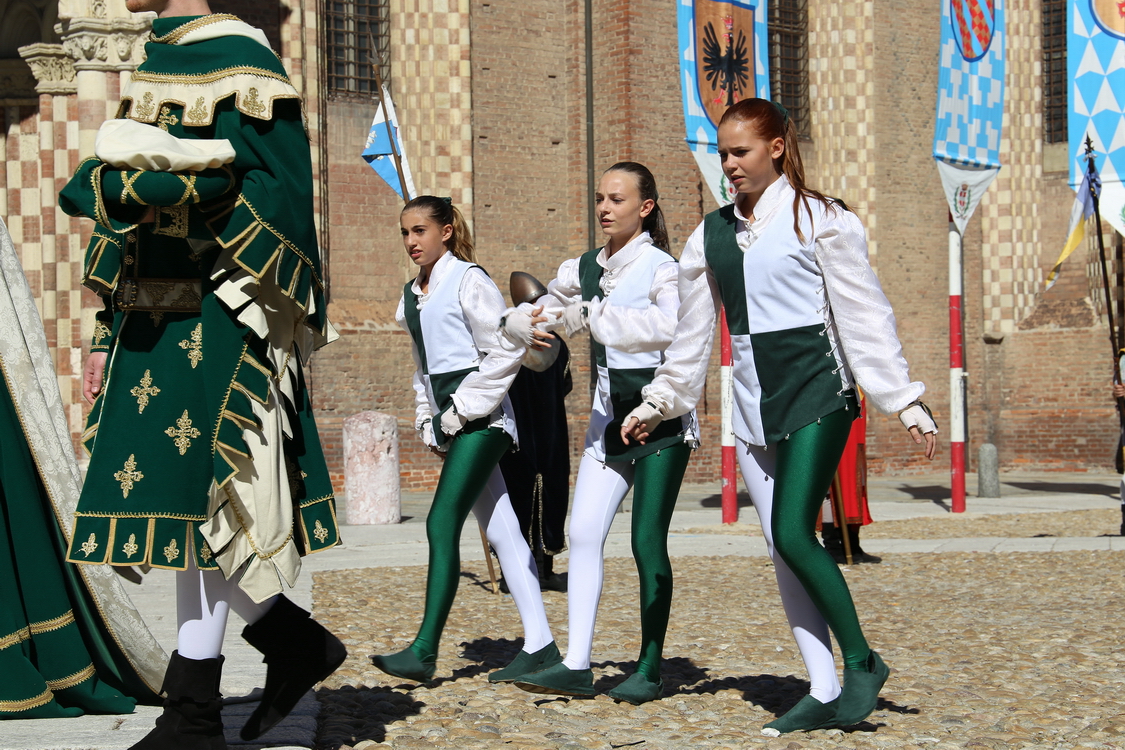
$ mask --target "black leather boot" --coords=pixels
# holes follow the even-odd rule
[[[222,704],[219,689],[223,657],[201,660],[185,659],[176,651],[171,656],[161,690],[165,695],[162,715],[156,719],[155,728],[129,750],[226,750],[221,713]]]
[[[263,654],[267,669],[266,683],[261,701],[242,729],[240,735],[243,740],[252,740],[263,734],[287,716],[308,690],[334,672],[346,658],[346,649],[339,639],[311,618],[310,614],[280,594],[277,601],[261,619],[243,629],[242,637]]]
[[[843,541],[839,528],[834,524],[823,521],[822,528],[822,537],[824,548],[831,556],[836,563],[841,564],[846,563],[843,547]]]
[[[881,563],[882,558],[865,552],[860,546],[859,535],[859,531],[861,527],[859,524],[849,524],[847,527],[849,536],[849,540],[853,563]]]

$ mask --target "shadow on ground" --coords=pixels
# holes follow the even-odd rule
[[[344,686],[337,689],[320,688],[316,693],[322,707],[318,728],[317,750],[336,750],[343,745],[353,746],[361,741],[370,740],[381,743],[385,741],[387,725],[400,721],[406,716],[419,714],[426,703],[414,700],[412,693],[397,692],[387,687],[362,687]]]

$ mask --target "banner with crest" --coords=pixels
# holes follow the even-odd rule
[[[769,98],[767,0],[678,0],[678,27],[682,94],[687,143],[695,158],[705,182],[720,205],[731,203],[734,192],[723,174],[717,154],[717,124],[728,106],[745,98]]]
[[[1120,0],[1068,0],[1067,76],[1070,81],[1068,124],[1070,183],[1077,190],[1086,174],[1085,141],[1089,135],[1095,152],[1095,165],[1101,178],[1100,215],[1120,233],[1125,234],[1125,94],[1125,3]]]
[[[999,172],[1001,134],[1004,109],[1005,49],[1004,0],[942,0],[940,61],[936,124],[933,151],[954,221],[961,235],[985,191]]]

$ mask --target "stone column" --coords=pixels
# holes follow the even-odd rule
[[[347,524],[391,524],[401,522],[401,506],[397,428],[397,420],[393,415],[371,411],[364,411],[344,419],[343,444],[345,466],[346,518]]]
[[[148,37],[154,13],[133,14],[126,9],[123,0],[68,0],[60,3],[59,10],[60,21],[56,28],[67,54],[72,58],[77,75],[77,85],[79,120],[79,151],[81,159],[93,155],[95,134],[103,121],[115,114],[120,92],[120,72],[133,70],[144,58],[143,46]]]

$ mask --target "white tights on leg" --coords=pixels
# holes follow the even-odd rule
[[[633,467],[628,463],[605,464],[587,455],[583,455],[577,476],[571,514],[569,541],[570,547],[568,570],[568,604],[569,630],[567,654],[563,663],[571,670],[584,670],[590,668],[593,635],[604,577],[604,544],[618,508],[632,483]]]
[[[191,564],[188,569],[176,573],[178,633],[177,650],[182,657],[195,660],[215,658],[221,655],[228,615],[231,608],[250,625],[256,622],[273,606],[276,596],[257,604],[238,586],[239,571],[228,581],[220,570],[200,570]]]
[[[545,612],[534,558],[523,534],[513,508],[500,470],[497,465],[471,511],[485,531],[487,539],[495,550],[502,570],[523,624],[524,632],[524,652],[535,653],[553,640]]]
[[[774,497],[776,452],[757,446],[749,446],[739,440],[737,454],[740,469],[751,499],[759,516],[770,556],[773,562],[780,595],[788,621],[809,675],[811,685],[810,694],[822,703],[827,703],[839,696],[841,690],[832,651],[828,625],[796,576],[775,551],[771,523]]]

